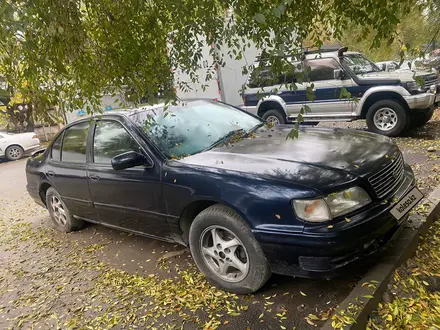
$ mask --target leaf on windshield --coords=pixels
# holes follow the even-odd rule
[[[275,214],[276,218],[279,219],[281,218],[279,214]]]

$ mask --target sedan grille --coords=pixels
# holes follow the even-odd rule
[[[374,174],[368,179],[378,198],[384,197],[396,189],[399,184],[403,179],[404,173],[404,163],[403,158],[401,153],[394,159],[386,167]]]

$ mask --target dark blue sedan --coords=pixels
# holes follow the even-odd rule
[[[409,211],[423,197],[415,186],[413,171],[405,164],[397,146],[387,137],[359,131],[313,128],[302,128],[298,139],[285,139],[292,127],[283,126],[269,127],[255,117],[234,107],[219,102],[196,100],[179,106],[144,108],[112,113],[76,121],[62,130],[47,149],[29,159],[26,168],[29,193],[38,204],[46,206],[56,227],[65,232],[81,229],[87,221],[163,240],[189,245],[196,264],[212,283],[226,290],[238,293],[249,293],[258,290],[273,273],[301,276],[331,275],[346,264],[381,250],[398,232]]]

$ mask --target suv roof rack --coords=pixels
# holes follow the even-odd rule
[[[304,54],[312,54],[328,52],[334,52],[338,51],[339,52],[340,50],[345,49],[344,51],[347,51],[347,47],[342,47],[339,45],[328,45],[328,46],[317,48],[313,46],[309,47],[304,47]]]
[[[339,45],[330,45],[320,48],[318,48],[314,46],[306,47],[303,48],[302,53],[294,54],[290,55],[278,56],[277,57],[291,58],[299,61],[300,60],[305,58],[305,55],[312,54],[316,54],[328,52],[336,52],[338,53],[338,57],[342,57],[344,52],[348,52],[348,47],[342,47]],[[259,62],[260,60],[263,55],[264,49],[263,52],[260,54],[256,56],[255,62]]]

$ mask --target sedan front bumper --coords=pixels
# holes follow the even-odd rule
[[[404,217],[398,221],[391,215],[390,211],[396,204],[392,202],[379,201],[365,207],[356,214],[350,216],[350,221],[346,222],[344,218],[331,226],[312,226],[301,233],[293,233],[267,232],[255,230],[254,235],[261,245],[274,273],[304,277],[330,277],[336,275],[347,265],[361,259],[379,254],[388,246],[391,241],[397,237],[403,227],[402,225],[409,216]],[[414,187],[414,176],[410,168],[406,167],[405,176],[402,183],[393,195],[399,198],[403,196]]]

